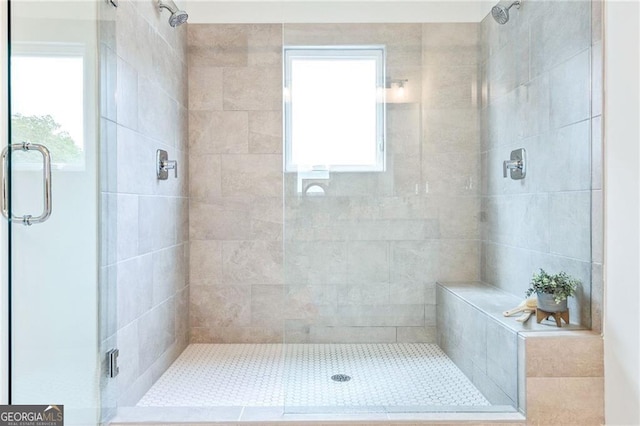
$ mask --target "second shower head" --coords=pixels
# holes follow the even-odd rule
[[[491,13],[495,21],[499,24],[503,25],[508,22],[509,18],[509,11],[514,5],[519,10],[522,1],[516,0],[514,1],[500,2],[492,8]]]
[[[186,22],[188,18],[188,14],[184,10],[180,10],[176,5],[173,0],[158,0],[158,6],[160,9],[164,8],[170,11],[171,15],[169,18],[169,24],[174,28]]]

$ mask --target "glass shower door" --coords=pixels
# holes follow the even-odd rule
[[[434,234],[422,172],[421,76],[422,72],[422,24],[364,23],[285,23],[283,33],[285,77],[285,164],[284,195],[285,335],[287,346],[285,370],[285,412],[293,414],[326,413],[342,414],[371,413],[384,417],[385,413],[421,403],[399,397],[412,391],[420,371],[412,361],[423,354],[409,354],[413,344],[430,343],[434,335],[434,272]]]
[[[97,57],[97,2],[14,2],[9,3],[8,21],[10,30],[8,44],[9,93],[7,110],[3,110],[9,130],[3,149],[2,212],[9,222],[5,246],[8,252],[8,335],[2,346],[8,341],[8,402],[12,404],[64,405],[65,424],[97,424],[99,419],[100,358],[98,353],[97,218],[97,127],[96,118]]]

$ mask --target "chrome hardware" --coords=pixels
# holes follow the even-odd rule
[[[20,221],[26,226],[44,222],[51,216],[52,208],[51,166],[51,156],[49,151],[44,145],[36,144],[32,144],[27,142],[16,144],[12,144],[5,147],[0,155],[1,167],[2,193],[0,197],[0,211],[4,217],[13,221]],[[44,187],[43,204],[44,208],[41,215],[34,217],[31,215],[15,216],[9,212],[8,201],[8,165],[7,159],[9,152],[14,150],[31,151],[37,151],[41,153],[43,157],[43,181]]]
[[[108,376],[111,378],[115,378],[119,373],[118,361],[119,353],[119,349],[113,349],[107,352],[108,370]]]
[[[178,176],[178,172],[177,161],[173,160],[168,160],[168,156],[167,151],[158,149],[157,152],[157,157],[156,161],[157,167],[157,178],[160,180],[168,180],[169,170],[174,169],[175,178],[179,177]]]
[[[309,194],[309,188],[315,184],[316,184],[322,188],[325,193],[327,189],[327,186],[315,181],[320,180],[330,180],[330,172],[327,170],[316,169],[311,171],[299,171],[297,174],[297,190],[298,194]],[[310,192],[316,195],[321,195],[317,193],[320,191],[317,187],[313,189],[318,189],[318,191],[313,190]],[[312,182],[305,182],[310,181]]]
[[[521,160],[508,160],[510,161],[505,160],[503,163],[503,177],[506,178],[507,176],[507,171],[510,170],[522,170],[523,166],[523,164]]]
[[[304,190],[304,194],[308,196],[321,196],[325,195],[327,190],[326,186],[318,183],[312,183],[308,185],[307,185],[305,189]]]
[[[511,179],[518,180],[523,179],[526,175],[526,150],[523,148],[511,151],[510,160],[503,161],[503,177],[506,178],[510,175]]]

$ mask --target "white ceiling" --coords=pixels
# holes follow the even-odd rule
[[[405,0],[401,1],[385,0],[290,0],[286,1],[266,0],[176,0],[189,14],[189,23],[318,23],[409,22],[480,22],[489,12],[495,1],[481,0]]]

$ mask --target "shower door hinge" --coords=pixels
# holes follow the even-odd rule
[[[119,371],[118,363],[119,349],[113,349],[107,352],[107,361],[109,366],[108,371],[108,375],[110,378],[114,378],[118,375]]]

